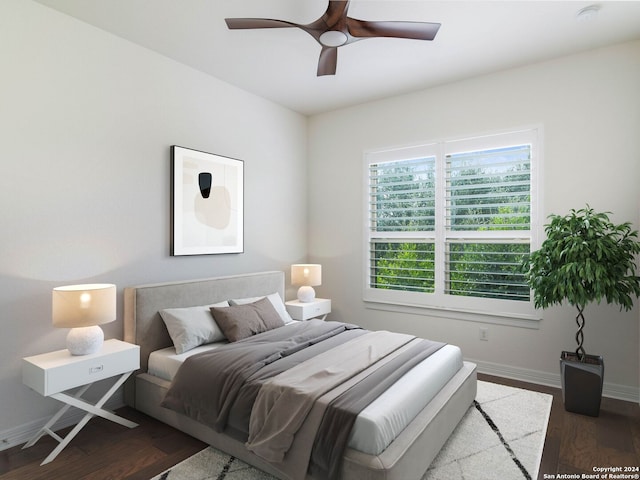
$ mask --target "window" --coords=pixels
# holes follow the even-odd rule
[[[366,271],[365,300],[376,302],[486,313],[493,315],[528,318],[534,314],[530,294],[520,267],[522,260],[536,245],[538,189],[537,173],[540,167],[538,129],[534,129],[466,139],[445,141],[419,146],[366,153]]]

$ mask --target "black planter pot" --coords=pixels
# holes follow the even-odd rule
[[[599,416],[603,385],[604,363],[602,356],[586,355],[583,362],[574,352],[563,351],[560,360],[563,398],[565,410],[571,412],[595,417]]]

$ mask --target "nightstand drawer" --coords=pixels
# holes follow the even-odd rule
[[[47,396],[73,388],[135,370],[139,368],[139,346],[116,340],[109,340],[104,343],[102,350],[94,354],[82,356],[72,356],[66,349],[42,355],[24,358],[22,371],[23,375],[23,383],[42,395]]]
[[[293,319],[300,320],[305,320],[329,314],[331,311],[331,299],[323,299],[317,298],[310,302],[300,302],[296,300],[286,302],[286,306],[287,310]]]

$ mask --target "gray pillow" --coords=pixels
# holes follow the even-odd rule
[[[191,307],[165,309],[159,312],[166,326],[177,353],[181,354],[198,346],[226,339],[224,334],[213,319],[210,309],[212,307],[221,307],[228,306],[228,301],[218,303]]]
[[[285,324],[291,323],[295,321],[291,317],[287,311],[282,299],[278,293],[273,293],[265,297],[269,299]],[[233,299],[229,300],[229,305],[239,305],[243,304],[252,303],[260,299],[265,298],[264,296],[260,296],[256,297],[252,297],[237,299]]]
[[[255,302],[246,304],[226,307],[211,307],[211,312],[216,322],[227,338],[231,343],[251,336],[260,333],[283,326],[284,323],[270,301],[265,297]]]

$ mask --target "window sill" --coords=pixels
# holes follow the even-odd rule
[[[541,318],[536,315],[520,315],[504,313],[492,313],[480,311],[465,310],[443,307],[438,307],[390,302],[369,300],[365,299],[364,302],[367,309],[401,313],[450,319],[473,322],[510,326],[531,329],[540,329]]]

